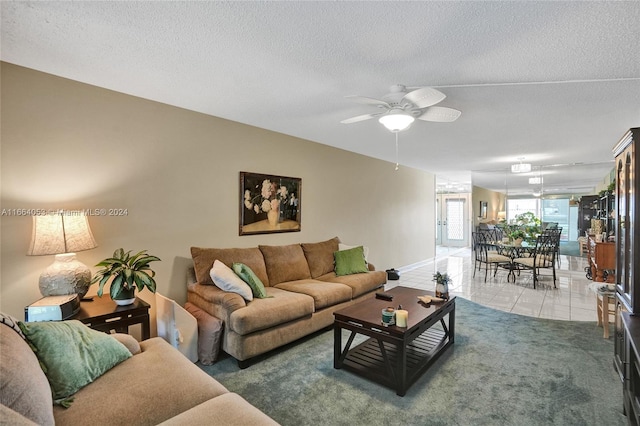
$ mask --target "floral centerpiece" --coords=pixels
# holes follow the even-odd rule
[[[294,205],[296,202],[295,194],[290,194],[286,186],[282,185],[278,186],[278,184],[266,178],[262,183],[260,193],[253,195],[249,189],[245,190],[244,197],[244,204],[247,209],[252,210],[257,214],[263,213],[267,213],[267,218],[270,225],[274,226],[279,222],[280,216],[280,207],[287,204]]]
[[[436,287],[435,294],[436,292],[436,297],[440,297],[444,299],[449,299],[449,285],[452,281],[450,277],[449,277],[447,273],[442,274],[438,271],[433,275],[433,279],[436,283]]]
[[[534,244],[538,235],[541,231],[541,221],[531,211],[517,215],[510,223],[503,226],[504,235],[508,237],[511,241],[516,242],[524,240],[531,244]]]

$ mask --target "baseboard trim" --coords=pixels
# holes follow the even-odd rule
[[[426,266],[434,262],[435,258],[431,258],[412,264],[403,266],[398,268],[398,270],[401,274],[421,267]]]
[[[436,259],[436,257],[432,257],[434,258],[429,258],[415,263],[403,266],[397,268],[400,273],[407,272],[433,263]],[[459,249],[446,254],[447,255],[440,256],[441,258],[450,256],[468,249],[468,247],[460,247]]]

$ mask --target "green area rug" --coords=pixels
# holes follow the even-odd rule
[[[457,297],[455,343],[408,391],[405,397],[398,397],[394,391],[343,370],[333,369],[333,331],[323,331],[284,348],[241,371],[232,357],[222,357],[214,366],[199,366],[231,391],[236,392],[283,425],[384,425],[388,424],[435,425],[625,425],[626,419],[622,412],[622,385],[613,367],[613,339],[602,339],[602,330],[593,322],[556,321],[522,316],[491,309]]]

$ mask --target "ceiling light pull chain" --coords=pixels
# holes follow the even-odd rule
[[[396,161],[395,170],[396,172],[399,168],[399,164],[398,145],[398,132],[395,132],[395,145]]]

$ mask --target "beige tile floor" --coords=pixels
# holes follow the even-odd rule
[[[484,278],[484,269],[473,277],[474,265],[471,249],[459,249],[439,250],[436,259],[427,261],[417,267],[400,268],[400,280],[388,282],[384,289],[389,289],[398,285],[432,290],[436,287],[431,278],[436,271],[447,272],[454,282],[450,286],[450,293],[492,308],[528,316],[561,320],[582,321],[596,321],[596,301],[594,293],[589,289],[590,280],[586,278],[584,268],[588,265],[585,257],[560,256],[560,267],[556,269],[557,281],[554,289],[550,270],[543,270],[542,282],[533,289],[533,282],[531,272],[523,271],[516,279],[515,283],[507,281],[507,271],[499,270],[495,278],[489,275],[485,283]]]

